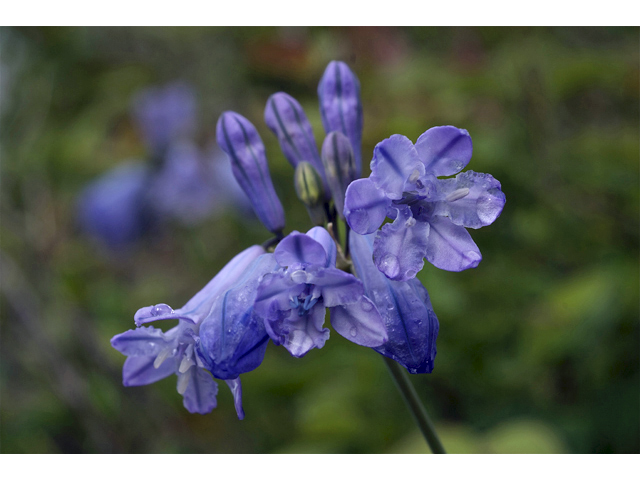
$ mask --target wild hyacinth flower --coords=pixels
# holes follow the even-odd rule
[[[249,199],[256,214],[266,228],[277,235],[280,235],[285,224],[284,211],[272,183],[268,167],[263,143],[255,127],[244,117],[234,112],[224,112],[219,118],[216,129],[217,142],[221,148],[229,157],[235,177]]]
[[[500,183],[490,175],[469,171],[459,174],[454,178],[440,179],[436,177],[456,174],[468,164],[472,153],[472,143],[468,131],[449,126],[431,128],[422,134],[414,146],[409,139],[401,135],[394,135],[376,145],[371,163],[371,177],[354,181],[347,190],[345,204],[345,216],[353,231],[362,234],[373,233],[379,228],[386,216],[395,219],[393,223],[386,224],[377,234],[373,250],[376,266],[390,279],[402,281],[412,279],[423,266],[423,257],[438,268],[451,271],[460,271],[477,266],[483,256],[465,228],[479,228],[493,223],[502,211],[505,201]]]
[[[234,395],[238,418],[243,418],[240,381],[238,375],[257,367],[262,360],[268,339],[261,324],[229,323],[229,329],[233,329],[233,336],[229,337],[223,332],[216,332],[234,349],[229,355],[212,358],[211,354],[202,353],[200,345],[200,330],[225,294],[240,283],[246,282],[247,272],[252,270],[265,250],[259,246],[253,246],[234,257],[208,284],[181,308],[176,310],[165,304],[159,304],[139,309],[134,318],[137,328],[115,336],[110,340],[113,347],[128,357],[123,368],[123,385],[128,386],[147,385],[173,374],[178,376],[177,391],[184,396],[184,406],[192,413],[209,413],[216,405],[217,385],[206,370],[218,373],[222,368],[226,372],[221,378],[226,380]],[[178,318],[179,324],[167,332],[151,327],[142,327],[147,323]],[[207,338],[217,334],[210,331],[210,327],[205,327]]]
[[[276,248],[273,255],[279,269],[264,276],[259,284],[255,307],[257,313],[264,318],[267,331],[275,344],[285,346],[293,356],[301,357],[314,348],[322,348],[329,337],[329,330],[323,327],[327,307],[330,311],[332,327],[341,335],[357,344],[370,347],[381,346],[388,338],[382,321],[372,302],[364,294],[362,283],[352,275],[335,268],[337,249],[327,230],[321,227],[315,227],[305,234],[293,232],[282,240]]]
[[[102,246],[112,250],[120,250],[126,248],[138,239],[154,224],[155,216],[147,201],[147,189],[150,173],[149,168],[143,164],[128,162],[113,169],[88,185],[79,196],[77,205],[79,226]]]
[[[197,146],[190,142],[183,141],[171,144],[167,150],[162,168],[156,172],[151,182],[149,196],[154,209],[162,216],[176,219],[186,224],[196,224],[209,216],[221,200],[215,187],[217,182],[216,167],[213,159],[205,157]]]
[[[429,373],[433,370],[436,351],[436,340],[439,328],[438,320],[433,310],[427,290],[417,278],[406,281],[394,281],[389,279],[377,269],[372,260],[374,234],[364,236],[351,232],[350,237],[350,250],[356,273],[364,286],[365,294],[372,300],[383,319],[388,333],[388,341],[382,345],[373,348],[378,352],[400,363],[412,374]]]
[[[177,82],[163,87],[149,88],[139,93],[134,99],[132,113],[145,142],[151,150],[158,154],[165,150],[173,141],[191,137],[195,131],[196,121],[196,102],[195,93],[191,87],[184,83]]]

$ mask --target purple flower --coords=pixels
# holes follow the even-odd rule
[[[86,233],[92,237],[101,245],[111,250],[121,250],[125,249],[141,237],[154,222],[154,216],[148,205],[146,193],[150,173],[148,167],[139,163],[126,163],[113,169],[89,184],[79,196],[77,205],[79,226]]]
[[[314,227],[306,235],[295,231],[282,240],[276,248],[273,255],[279,269],[265,275],[260,283],[255,304],[256,312],[264,318],[267,331],[276,345],[284,345],[294,357],[302,357],[313,348],[321,348],[329,337],[329,330],[324,328],[325,308],[329,307],[332,325],[337,332],[349,340],[360,345],[373,347],[382,345],[388,338],[383,323],[372,302],[364,294],[362,283],[352,275],[335,268],[337,246],[323,227]]]
[[[373,349],[399,363],[411,373],[429,373],[433,370],[436,351],[436,340],[439,327],[438,320],[433,310],[427,290],[417,278],[406,281],[394,281],[389,279],[377,269],[372,260],[374,234],[364,236],[351,232],[349,239],[353,263],[358,277],[362,280],[366,296],[372,300],[383,319],[389,337],[387,342]]]
[[[163,215],[174,218],[186,224],[194,224],[202,220],[211,214],[220,202],[220,196],[216,190],[216,166],[213,159],[205,157],[200,151],[195,144],[188,142],[176,142],[168,147],[162,167],[153,178],[149,193],[153,208]]]
[[[355,75],[344,62],[332,61],[327,66],[318,86],[318,95],[320,103],[320,110],[323,126],[327,134],[338,130],[350,140],[355,158],[356,178],[361,175],[361,155],[363,120],[359,81]]]
[[[237,113],[228,111],[223,113],[219,118],[216,129],[217,142],[220,147],[230,158],[234,175],[236,179],[250,200],[255,212],[263,224],[272,232],[277,234],[281,232],[285,224],[284,211],[272,183],[268,167],[263,143],[255,127],[245,118]]]
[[[190,412],[204,414],[210,412],[216,405],[217,385],[207,371],[224,364],[227,373],[222,379],[226,380],[234,394],[236,408],[239,418],[243,418],[240,381],[238,375],[247,371],[247,364],[236,360],[248,351],[266,348],[264,329],[260,340],[263,344],[257,347],[250,342],[256,338],[254,331],[246,331],[247,325],[234,325],[230,320],[227,327],[235,329],[233,339],[229,339],[229,343],[235,342],[247,349],[236,348],[234,358],[224,357],[215,362],[201,350],[201,330],[211,312],[226,292],[245,280],[246,274],[265,251],[261,246],[253,246],[237,255],[199,292],[181,308],[175,311],[167,304],[159,304],[139,309],[133,318],[139,328],[114,336],[111,341],[113,347],[128,357],[123,368],[123,385],[128,386],[147,385],[173,374],[178,376],[177,390],[184,396],[184,405]],[[145,323],[178,318],[179,324],[167,332],[151,327],[142,327]],[[234,361],[243,365],[232,374]],[[252,367],[256,368],[260,364],[253,359]]]
[[[436,177],[455,175],[468,164],[472,153],[472,141],[467,131],[451,126],[433,127],[422,134],[414,146],[409,139],[401,135],[394,135],[376,145],[371,163],[371,177],[354,181],[347,189],[344,214],[351,228],[359,234],[375,233],[387,216],[395,220],[383,226],[376,236],[373,251],[376,267],[394,281],[412,279],[424,265],[423,257],[438,268],[451,271],[460,271],[477,266],[483,256],[465,228],[478,228],[491,224],[501,213],[506,200],[499,182],[490,175],[469,171],[460,173],[454,178],[440,179]]]
[[[173,140],[191,136],[195,128],[196,120],[196,103],[195,94],[189,86],[183,83],[174,83],[166,86],[146,89],[137,95],[133,103],[132,113],[145,141],[151,149],[157,152],[162,152]]]

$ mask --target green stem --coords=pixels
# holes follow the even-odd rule
[[[414,388],[405,369],[395,361],[387,357],[382,356],[399,390],[406,402],[413,415],[415,420],[431,450],[435,454],[442,454],[446,453],[442,444],[435,430],[433,423],[429,417]]]

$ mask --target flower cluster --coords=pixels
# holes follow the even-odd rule
[[[121,164],[86,186],[78,200],[78,219],[80,227],[100,244],[114,251],[124,250],[143,235],[168,219],[174,219],[187,224],[196,224],[231,202],[243,207],[247,202],[232,178],[232,174],[224,155],[219,150],[203,151],[194,142],[197,114],[195,92],[184,83],[174,83],[163,87],[146,89],[135,95],[132,104],[132,116],[148,152],[148,157],[145,162],[131,160]]]
[[[271,180],[264,144],[254,124],[236,112],[223,112],[216,126],[217,143],[228,156],[234,176],[263,225],[276,236],[261,246],[251,246],[232,259],[214,278],[183,307],[175,311],[165,303],[142,308],[134,316],[137,328],[113,337],[112,346],[128,357],[122,373],[125,386],[145,385],[174,374],[188,411],[206,414],[216,406],[217,385],[213,379],[225,380],[233,393],[238,417],[243,418],[241,375],[260,366],[269,342],[285,348],[295,357],[302,357],[315,348],[322,348],[331,334],[325,323],[328,308],[332,329],[347,339],[397,361],[411,373],[428,373],[433,370],[439,324],[426,289],[415,277],[426,259],[439,268],[457,271],[476,266],[482,256],[464,227],[477,228],[492,223],[500,214],[505,201],[499,182],[489,175],[465,171],[454,178],[437,178],[457,174],[470,160],[472,142],[467,132],[453,127],[437,127],[426,131],[415,143],[397,134],[379,143],[374,150],[370,178],[362,178],[362,109],[359,81],[346,64],[333,61],[327,66],[318,88],[321,117],[326,136],[319,151],[313,130],[299,102],[282,91],[268,98],[263,119],[279,141],[283,154],[295,169],[294,180],[296,191],[316,226],[304,233],[293,231],[285,235],[285,213]],[[166,332],[143,324],[170,319],[178,320],[178,325]],[[338,225],[342,219],[347,225],[344,245],[339,244]],[[387,216],[394,220],[378,230]]]

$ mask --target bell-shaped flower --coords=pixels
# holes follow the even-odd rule
[[[433,310],[427,290],[417,278],[406,281],[392,281],[379,271],[372,261],[374,234],[364,236],[351,232],[349,239],[352,258],[356,273],[362,281],[366,296],[372,300],[383,319],[388,333],[388,341],[382,345],[373,348],[378,352],[400,363],[411,373],[429,373],[433,370],[436,351],[436,342],[439,326],[438,320]]]
[[[423,257],[438,268],[451,271],[460,271],[477,266],[482,258],[479,249],[465,228],[478,228],[491,224],[502,212],[506,199],[499,182],[490,175],[468,171],[459,174],[454,178],[439,179],[438,176],[451,176],[461,171],[469,162],[472,152],[472,141],[467,131],[451,126],[443,126],[430,129],[421,135],[415,145],[403,135],[394,135],[376,145],[371,163],[372,172],[369,178],[355,180],[347,189],[344,212],[346,220],[354,231],[361,234],[375,233],[387,216],[393,219],[393,223],[385,224],[376,236],[373,253],[376,265],[388,278],[395,280],[409,280],[424,266]]]
[[[156,174],[151,182],[149,196],[154,209],[164,216],[176,219],[185,224],[194,224],[202,220],[211,214],[221,202],[221,196],[217,188],[217,172],[214,160],[204,155],[195,144],[188,142],[175,142],[168,147],[162,167]]]
[[[356,168],[353,150],[350,141],[345,135],[338,131],[335,131],[328,134],[323,143],[321,155],[328,183],[335,206],[339,216],[343,219],[344,202],[346,189],[351,182],[358,178],[359,174]]]
[[[360,177],[362,161],[361,156],[363,123],[362,104],[360,94],[360,83],[355,75],[344,62],[333,61],[328,64],[318,86],[318,93],[322,123],[327,134],[338,130],[350,140],[355,159],[356,178]]]
[[[217,385],[206,370],[210,370],[210,364],[203,362],[200,347],[200,327],[221,295],[236,284],[251,266],[265,251],[261,246],[253,246],[237,255],[199,292],[181,308],[175,311],[165,303],[142,308],[133,317],[138,328],[112,337],[111,343],[114,348],[128,357],[123,368],[123,385],[128,386],[147,385],[173,374],[178,376],[177,390],[184,396],[184,406],[192,413],[209,413],[216,405]],[[241,419],[244,415],[241,406],[241,388],[236,374],[235,378],[224,378],[234,393],[237,413]],[[171,319],[179,319],[178,325],[166,332],[153,327],[141,327],[146,323]]]
[[[308,162],[316,169],[322,180],[325,199],[329,199],[329,191],[320,155],[318,151],[312,128],[302,107],[296,99],[283,92],[278,92],[270,96],[265,107],[264,118],[265,122],[277,137],[282,151],[291,165],[295,168],[302,162]]]
[[[150,172],[148,167],[140,163],[126,163],[115,168],[88,185],[79,196],[77,204],[79,227],[102,246],[113,251],[124,250],[137,240],[154,224],[155,216],[147,197],[147,189],[149,182]]]
[[[192,136],[196,123],[196,102],[195,93],[189,85],[179,82],[160,87],[145,89],[134,98],[132,113],[146,143],[156,154],[160,153],[173,141],[178,139]]]
[[[284,211],[281,203],[275,191],[268,168],[264,145],[255,127],[244,117],[234,112],[227,111],[220,116],[216,129],[217,142],[220,147],[228,156],[231,162],[234,176],[248,197],[257,216],[267,229],[276,234],[280,234],[285,224]]]
[[[273,255],[278,267],[277,271],[264,275],[260,283],[255,304],[256,312],[264,318],[266,329],[275,344],[285,346],[293,356],[301,357],[314,348],[322,348],[329,337],[329,330],[323,327],[327,307],[330,311],[332,327],[341,335],[357,344],[370,347],[380,346],[388,339],[383,323],[372,302],[365,296],[362,283],[352,275],[335,268],[337,252],[335,242],[323,227],[315,227],[305,234],[294,232],[283,239],[276,248]]]

